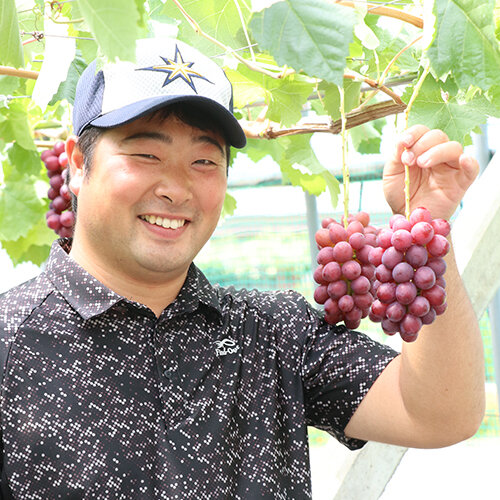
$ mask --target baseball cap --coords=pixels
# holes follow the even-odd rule
[[[81,75],[76,89],[73,112],[73,126],[75,135],[79,135],[89,126],[111,128],[128,123],[167,105],[182,102],[194,103],[219,123],[231,145],[240,149],[247,143],[244,131],[233,114],[232,95],[232,86],[224,72],[213,60],[192,47],[176,39],[151,39],[137,40],[136,51],[136,62],[120,61],[106,64],[96,73],[96,61],[92,62]]]

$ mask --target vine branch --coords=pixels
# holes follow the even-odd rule
[[[18,77],[23,78],[33,79],[37,80],[39,73],[38,71],[34,71],[14,68],[6,66],[0,66],[0,75],[5,75]]]
[[[384,70],[381,76],[377,81],[378,85],[380,85],[380,89],[378,87],[368,95],[364,101],[360,106],[360,108],[364,107],[369,100],[375,96],[383,86],[383,84],[388,74],[391,67],[401,55],[413,45],[423,38],[423,35],[416,38],[411,42],[400,50],[392,59]]]
[[[272,122],[259,120],[243,122],[245,121],[240,122],[247,138],[256,139],[273,139],[284,136],[303,134],[308,134],[316,132],[339,134],[342,129],[342,119],[334,121],[330,121],[326,123],[300,123],[293,127],[285,128],[280,128],[279,124]],[[403,112],[407,106],[403,103],[399,104],[391,101],[387,101],[374,104],[362,111],[356,110],[349,112],[346,116],[346,129],[350,129],[367,122],[390,115]]]
[[[405,12],[399,9],[383,6],[378,6],[375,4],[369,4],[368,2],[367,7],[371,15],[372,14],[398,19],[405,22],[413,25],[421,29],[423,28],[423,19],[417,16],[412,15]],[[337,4],[353,8],[355,7],[355,2],[351,1],[341,0],[336,2]]]

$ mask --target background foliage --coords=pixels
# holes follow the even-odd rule
[[[250,138],[244,152],[254,161],[270,154],[281,167],[284,180],[317,195],[328,189],[335,206],[339,183],[318,160],[310,146],[311,132],[339,133],[339,85],[344,89],[347,120],[354,148],[363,153],[378,152],[383,118],[403,110],[424,67],[431,65],[408,120],[443,129],[451,139],[468,144],[471,133],[491,116],[500,118],[500,1],[491,0],[442,0],[406,1],[369,4],[363,1],[293,0],[266,2],[243,0],[72,0],[58,2],[39,0],[0,0],[0,241],[15,263],[27,260],[42,263],[55,236],[45,225],[47,181],[38,152],[71,133],[70,115],[76,83],[85,66],[94,60],[134,59],[135,39],[156,36],[175,36],[201,49],[224,67],[234,86],[236,112]],[[234,210],[234,200],[227,197],[226,211]]]

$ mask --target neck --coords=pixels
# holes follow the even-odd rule
[[[143,270],[139,273],[134,274],[128,269],[125,273],[126,266],[111,266],[106,262],[93,258],[91,252],[85,251],[74,241],[69,255],[85,270],[104,285],[118,294],[130,300],[147,306],[158,317],[167,306],[175,300],[186,278],[188,269],[174,275]]]

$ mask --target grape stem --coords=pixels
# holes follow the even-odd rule
[[[342,170],[344,194],[344,227],[347,228],[349,211],[349,172],[346,159],[347,154],[347,136],[346,125],[347,123],[345,111],[344,94],[344,90],[342,86],[338,86],[340,95],[340,106],[339,108],[341,116],[341,128],[342,150]]]
[[[409,115],[412,107],[425,80],[430,69],[430,62],[428,59],[425,63],[423,71],[413,90],[412,94],[405,111],[405,130],[408,129],[409,119]],[[410,215],[410,181],[409,168],[406,164],[404,165],[405,171],[404,191],[405,195],[405,216],[409,221]]]

